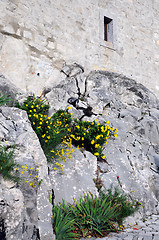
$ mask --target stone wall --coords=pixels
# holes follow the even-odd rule
[[[159,96],[159,84],[158,80],[159,66],[159,0],[124,0],[120,1],[112,0],[53,0],[32,0],[28,1],[24,0],[0,0],[0,71],[11,80],[19,87],[24,90],[35,91],[39,94],[44,87],[62,78],[60,71],[64,64],[76,62],[84,66],[87,73],[91,70],[107,70],[123,74],[134,79],[148,87]],[[104,16],[110,17],[113,21],[113,45],[103,41],[103,20]]]

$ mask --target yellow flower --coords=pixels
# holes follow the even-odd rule
[[[48,141],[49,140],[45,140],[46,144]]]
[[[50,139],[50,136],[47,136],[48,139]]]
[[[61,154],[64,155],[64,150],[62,148]]]
[[[84,141],[84,137],[82,137],[81,140]]]
[[[117,134],[114,134],[115,139],[117,136]]]
[[[23,174],[23,171],[20,173]]]
[[[13,169],[16,171],[17,169],[18,168]]]
[[[70,108],[72,107],[68,107],[68,110],[72,109]]]
[[[46,137],[45,136],[45,135],[46,134],[42,135],[42,138]]]
[[[101,135],[97,135],[96,137],[97,141],[99,139]]]
[[[34,109],[34,112],[36,112],[36,109]]]
[[[47,127],[50,129],[50,126]]]
[[[31,117],[31,115],[28,116]]]
[[[99,153],[97,152],[93,154],[96,156],[99,156]]]
[[[38,123],[41,125],[42,125],[42,122]]]
[[[39,128],[41,128],[41,126],[36,127]]]
[[[38,108],[38,105],[35,106]]]
[[[96,142],[93,140],[92,139],[91,144],[94,144]]]
[[[106,124],[109,124],[109,121],[107,121]]]
[[[35,122],[33,122],[33,125],[35,125]]]
[[[32,112],[32,110],[29,111]]]
[[[78,129],[80,129],[80,126],[78,125],[75,127]]]
[[[105,155],[102,155],[101,158],[104,159],[105,159]]]

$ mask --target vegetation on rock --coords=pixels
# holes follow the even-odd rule
[[[2,175],[4,179],[9,180],[16,182],[20,180],[19,177],[17,177],[14,171],[14,169],[18,167],[19,166],[15,163],[14,158],[14,148],[9,148],[8,150],[6,146],[0,146],[0,175]]]
[[[127,197],[123,194],[116,188],[113,190],[112,188],[107,191],[100,191],[98,197],[94,196],[90,193],[86,193],[83,198],[81,196],[79,201],[74,200],[74,204],[65,203],[64,199],[62,204],[60,203],[53,207],[53,225],[57,240],[70,239],[78,239],[81,237],[90,237],[92,236],[97,237],[101,237],[105,236],[110,232],[115,231],[113,232],[122,231],[122,223],[124,218],[134,213],[139,208],[135,201],[128,201]]]
[[[40,142],[48,161],[52,162],[56,165],[54,168],[55,170],[59,169],[63,170],[63,166],[60,162],[64,163],[67,158],[71,158],[71,155],[73,151],[72,144],[78,148],[82,148],[87,150],[94,154],[99,159],[106,159],[103,153],[103,147],[107,144],[108,140],[111,136],[117,137],[118,130],[113,127],[109,127],[109,122],[100,123],[99,125],[96,120],[92,122],[88,121],[81,121],[77,119],[72,120],[72,113],[69,112],[70,108],[63,110],[58,110],[54,115],[48,117],[49,104],[47,104],[46,100],[39,97],[35,97],[34,95],[28,97],[24,102],[21,107],[18,103],[18,107],[22,109],[27,111],[28,116],[31,122],[32,126],[36,133],[39,138]],[[59,160],[54,162],[54,159]]]

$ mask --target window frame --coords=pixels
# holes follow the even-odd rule
[[[116,50],[116,46],[115,48],[116,42],[116,17],[109,13],[104,9],[100,9],[100,19],[99,24],[100,24],[99,28],[100,34],[100,45],[108,48],[114,50]],[[106,41],[105,35],[105,31],[106,19],[109,20],[109,24],[107,20],[108,28],[108,41]],[[110,30],[109,28],[110,26]]]

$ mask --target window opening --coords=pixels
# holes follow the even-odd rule
[[[104,40],[108,42],[113,42],[113,31],[112,33],[113,29],[113,20],[105,16],[104,17]]]

